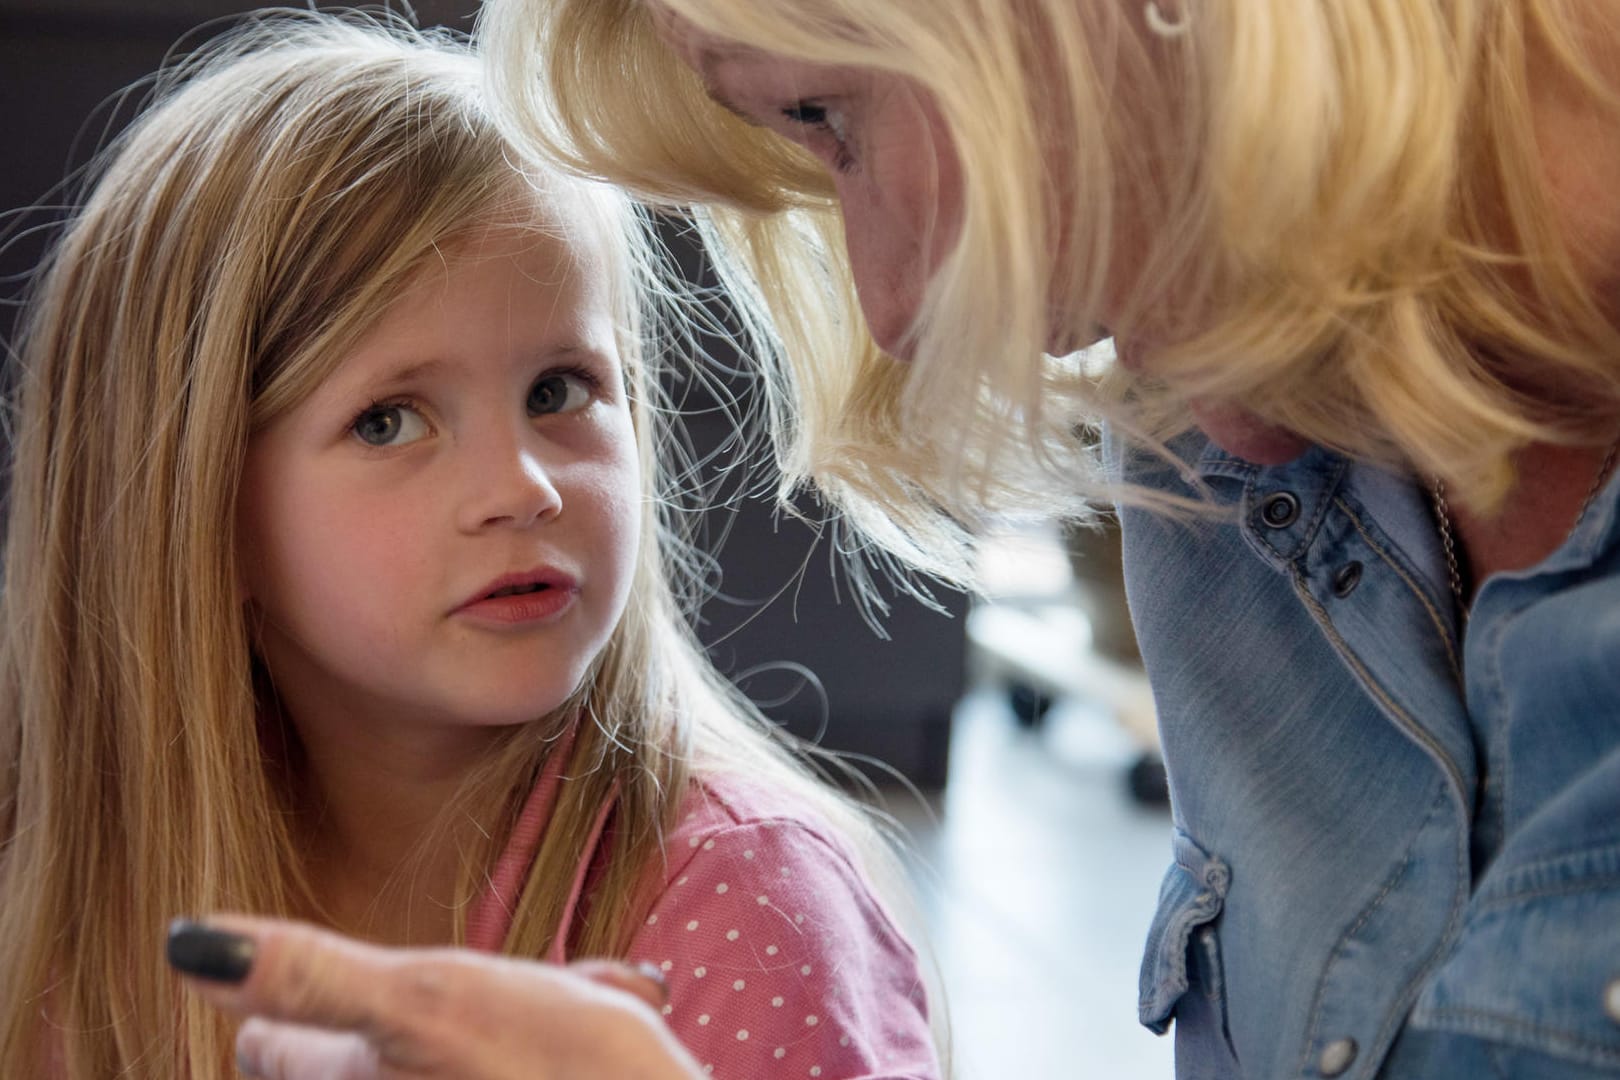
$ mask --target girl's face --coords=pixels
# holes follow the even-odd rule
[[[299,723],[488,727],[529,722],[559,705],[576,689],[607,642],[625,607],[638,547],[641,489],[635,438],[618,356],[606,258],[587,229],[488,228],[434,260],[308,398],[257,434],[250,446],[239,507],[243,582],[263,659],[290,715]]]

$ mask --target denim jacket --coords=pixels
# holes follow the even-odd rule
[[[1316,448],[1286,466],[1259,467],[1227,455],[1195,434],[1175,446],[1192,468],[1186,476],[1128,454],[1122,468],[1129,481],[1189,495],[1200,485],[1230,510],[1224,519],[1183,521],[1140,510],[1122,511],[1128,594],[1157,703],[1174,810],[1174,860],[1164,881],[1141,970],[1140,1021],[1161,1034],[1175,1021],[1178,1077],[1585,1078],[1620,1074],[1620,480],[1608,483],[1563,545],[1536,568],[1494,576],[1481,587],[1462,643],[1436,528],[1423,490],[1409,480]]]

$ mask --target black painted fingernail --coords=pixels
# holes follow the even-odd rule
[[[177,918],[169,925],[166,951],[169,965],[184,974],[223,983],[241,983],[251,970],[254,957],[254,942],[245,936],[213,928],[189,919]]]

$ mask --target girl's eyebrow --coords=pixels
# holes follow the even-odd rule
[[[435,356],[394,369],[385,370],[366,379],[365,383],[375,391],[385,392],[427,378],[451,377],[467,372],[471,365],[454,357]],[[538,363],[557,361],[586,361],[608,366],[616,366],[618,362],[613,352],[586,342],[567,341],[535,349],[528,353]]]
[[[621,363],[617,350],[586,342],[568,342],[542,348],[534,354],[538,361],[582,362],[617,369]]]
[[[397,369],[386,372],[380,381],[384,385],[390,385],[410,382],[425,376],[437,375],[451,365],[441,358],[432,358]]]

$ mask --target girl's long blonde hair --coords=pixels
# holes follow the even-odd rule
[[[1041,0],[655,0],[703,33],[807,62],[869,68],[908,79],[935,100],[961,167],[961,237],[932,279],[920,313],[912,368],[879,357],[862,327],[843,257],[839,212],[826,175],[810,155],[722,110],[656,35],[650,0],[489,0],[479,25],[503,119],[523,142],[658,201],[694,204],[772,362],[773,424],[788,486],[810,478],[880,544],[929,570],[966,571],[964,525],[1001,506],[1072,509],[1098,489],[1086,442],[1073,434],[1101,414],[1152,446],[1188,426],[1188,399],[1233,402],[1323,445],[1442,477],[1468,502],[1493,507],[1509,487],[1512,454],[1529,441],[1600,442],[1620,403],[1620,332],[1554,215],[1533,128],[1534,73],[1572,85],[1595,109],[1620,119],[1614,80],[1594,42],[1620,42],[1620,9],[1565,0],[1184,0],[1159,7],[1188,21],[1185,34],[1164,40],[1142,32],[1143,4]],[[1054,310],[1075,341],[1095,338],[1104,301],[1122,340],[1146,328],[1162,348],[1148,377],[1131,378],[1097,359],[1045,355]],[[1144,235],[1130,267],[1116,257],[1120,231]]]
[[[229,1025],[185,996],[161,961],[161,931],[173,915],[223,910],[317,916],[297,842],[292,790],[297,738],[260,689],[237,587],[235,501],[249,438],[316,387],[428,259],[493,215],[545,229],[524,186],[571,188],[618,258],[621,344],[648,491],[631,604],[588,683],[557,713],[511,731],[449,812],[493,824],[487,846],[465,853],[464,897],[475,893],[557,733],[580,717],[562,792],[504,948],[517,955],[544,955],[600,807],[618,787],[613,856],[570,948],[577,955],[623,952],[664,833],[693,773],[734,768],[798,791],[874,851],[871,826],[845,802],[812,782],[705,663],[682,616],[699,595],[669,460],[678,447],[656,400],[660,364],[692,342],[645,229],[648,223],[617,191],[514,165],[518,157],[489,118],[475,61],[461,42],[363,18],[282,15],[233,34],[165,73],[149,110],[103,155],[90,196],[41,271],[21,340],[0,655],[0,1076],[39,1076],[56,1057],[71,1078],[212,1076],[230,1071]]]

